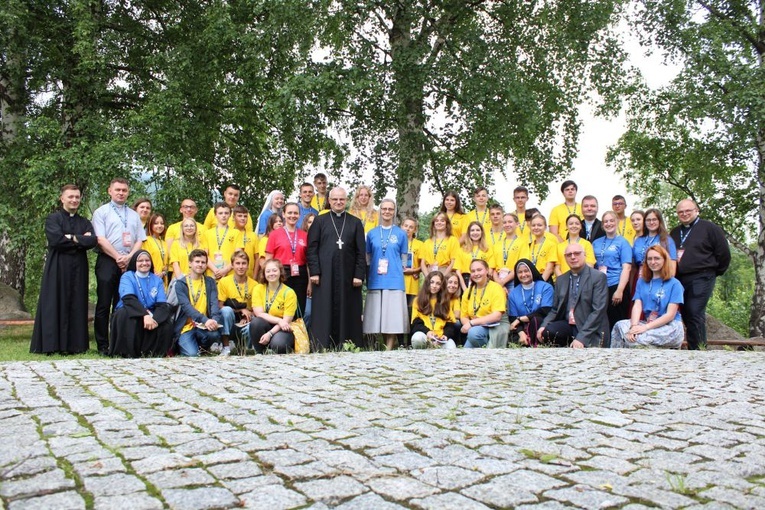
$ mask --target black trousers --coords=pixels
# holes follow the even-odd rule
[[[707,341],[706,318],[706,307],[713,293],[716,281],[716,274],[710,271],[685,276],[679,279],[684,289],[684,303],[682,307],[682,317],[686,327],[686,338],[689,350],[698,350],[702,346],[706,346]]]
[[[109,329],[110,315],[119,300],[119,284],[122,272],[114,259],[102,253],[99,253],[95,267],[95,273],[97,285],[97,299],[94,317],[94,333],[98,351],[105,354],[109,348]]]
[[[291,332],[279,331],[272,336],[270,342],[266,345],[260,344],[260,338],[268,331],[272,329],[274,325],[259,317],[254,317],[249,325],[249,330],[250,340],[257,353],[264,354],[268,348],[276,354],[286,354],[294,351],[294,334]]]

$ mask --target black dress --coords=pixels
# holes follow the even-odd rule
[[[320,284],[312,288],[312,307],[311,344],[312,352],[340,348],[347,339],[362,347],[362,297],[361,286],[354,288],[351,281],[355,278],[363,280],[366,273],[366,255],[364,229],[360,219],[345,212],[338,216],[332,211],[317,217],[308,233],[308,246],[306,254],[310,275],[320,275]],[[338,245],[338,238],[342,238],[342,249]]]
[[[48,251],[41,284],[39,298],[30,349],[31,353],[81,353],[87,351],[89,345],[88,320],[88,287],[89,270],[86,250],[97,246],[97,239],[90,221],[77,214],[70,214],[62,209],[46,217],[45,229],[48,245]],[[71,234],[73,239],[66,238],[65,234]]]

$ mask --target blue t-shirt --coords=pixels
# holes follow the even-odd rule
[[[305,217],[309,214],[313,214],[318,216],[319,212],[314,208],[310,206],[305,208],[302,203],[298,202],[299,212],[299,216],[297,224],[297,228],[302,228],[303,222]]]
[[[507,308],[508,310],[508,316],[517,317],[526,316],[537,311],[543,307],[553,307],[554,288],[548,283],[539,279],[539,281],[534,282],[532,289],[526,290],[520,285],[513,287],[508,296]]]
[[[269,209],[262,213],[258,221],[257,230],[257,234],[261,236],[265,234],[267,227],[269,218],[273,215],[273,211]]]
[[[156,303],[167,302],[163,280],[155,274],[151,273],[145,278],[138,277],[136,273],[132,271],[127,271],[121,277],[119,285],[119,293],[120,299],[115,309],[123,308],[123,302],[122,297],[131,294],[136,296],[147,310],[154,310]]]
[[[648,318],[652,311],[656,311],[659,317],[666,313],[669,304],[673,303],[681,305],[684,303],[683,293],[684,289],[682,285],[677,279],[673,278],[663,281],[659,278],[655,278],[648,282],[641,278],[638,281],[634,298],[635,301],[640,300],[642,304],[643,312],[646,319]],[[681,321],[681,315],[679,311],[675,316],[674,321]]]
[[[389,228],[378,226],[370,230],[366,239],[366,252],[371,255],[367,288],[371,290],[405,290],[405,286],[402,260],[401,256],[408,254],[408,241],[406,233],[399,227],[395,225]],[[381,274],[386,263],[381,263],[382,258],[387,260],[387,273]]]
[[[600,270],[604,265],[607,269],[607,284],[609,287],[618,285],[622,271],[622,264],[632,262],[632,248],[628,241],[623,237],[618,235],[613,238],[603,237],[597,239],[592,243],[594,252],[596,259],[596,269]]]
[[[639,266],[643,263],[647,249],[650,247],[660,243],[660,236],[649,236],[644,236],[638,237],[634,239],[633,256],[635,264]],[[662,245],[669,253],[671,260],[677,260],[677,255],[676,246],[674,240],[668,235],[666,245]]]

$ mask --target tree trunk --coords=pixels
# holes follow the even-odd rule
[[[397,204],[401,222],[406,216],[418,217],[418,208],[427,152],[424,133],[425,117],[423,112],[424,78],[420,63],[420,57],[411,33],[412,21],[406,7],[402,3],[395,12],[390,33],[391,57],[391,64],[393,71],[394,100],[396,105],[396,126],[398,133],[398,152],[396,174]]]

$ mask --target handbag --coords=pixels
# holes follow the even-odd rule
[[[310,351],[310,343],[307,328],[298,305],[298,314],[302,317],[292,321],[291,326],[292,332],[294,336],[294,352],[298,354],[308,354]]]

